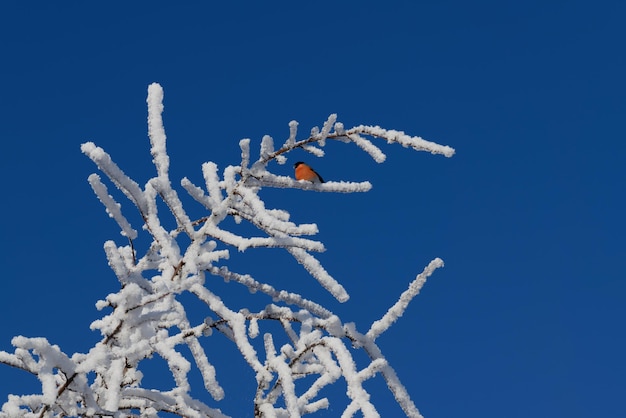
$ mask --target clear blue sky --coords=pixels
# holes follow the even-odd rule
[[[147,136],[145,96],[148,84],[157,81],[165,88],[165,122],[174,181],[186,176],[201,182],[200,164],[210,160],[222,167],[238,163],[238,140],[249,136],[256,145],[264,133],[282,141],[288,136],[288,121],[297,119],[304,133],[336,112],[345,125],[376,124],[454,147],[458,153],[450,159],[381,144],[389,159],[380,166],[355,147],[331,144],[323,160],[301,153],[293,156],[312,164],[327,180],[371,180],[374,190],[364,195],[332,195],[291,191],[267,192],[268,204],[288,209],[297,222],[317,222],[328,251],[319,258],[352,296],[344,306],[330,300],[317,283],[280,252],[262,254],[277,259],[263,270],[268,282],[319,298],[342,317],[362,328],[381,315],[432,258],[441,257],[447,264],[432,277],[401,320],[378,342],[425,417],[625,417],[626,369],[625,167],[626,133],[626,4],[622,1],[443,1],[255,2],[3,2],[0,6],[0,116],[2,203],[2,291],[0,295],[0,349],[9,350],[12,335],[44,336],[69,353],[88,350],[98,338],[88,325],[101,316],[93,304],[119,287],[101,249],[106,239],[124,241],[85,181],[95,168],[78,147],[89,140],[106,149],[126,172],[142,183],[153,174]],[[36,387],[33,377],[0,365],[0,398]],[[238,416],[253,416],[247,406],[235,413],[228,406],[251,399],[244,393],[228,393],[223,409]],[[386,394],[379,400],[385,411],[389,400]],[[219,285],[228,299],[229,287]]]

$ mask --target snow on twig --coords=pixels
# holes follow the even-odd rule
[[[166,137],[162,117],[162,113],[164,108],[163,103],[163,90],[161,86],[155,82],[149,85],[147,101],[148,107],[148,132],[151,144],[151,152],[157,171],[159,177],[167,177],[169,169],[169,157],[166,150]]]
[[[111,195],[109,195],[106,186],[101,181],[100,177],[96,174],[92,174],[87,178],[94,192],[105,207],[107,212],[117,223],[120,226],[122,234],[132,240],[137,238],[137,231],[133,229],[127,220],[122,214],[120,209],[121,205],[115,201]]]
[[[111,158],[102,148],[98,147],[93,142],[88,142],[81,145],[81,151],[91,159],[109,178],[127,197],[132,202],[137,206],[142,216],[147,212],[147,204],[142,191],[138,184],[125,175],[123,171],[114,163]]]
[[[328,273],[317,259],[310,255],[308,252],[301,248],[291,247],[287,249],[302,266],[328,291],[340,302],[344,302],[348,300],[349,296],[344,287],[331,276]]]
[[[312,301],[305,299],[301,295],[283,290],[279,291],[275,290],[271,285],[259,282],[255,280],[249,275],[243,275],[229,271],[227,267],[211,267],[209,270],[212,274],[220,276],[227,280],[232,280],[242,284],[253,291],[260,291],[270,296],[275,301],[281,301],[288,304],[297,306],[307,310],[313,314],[322,318],[327,318],[331,316],[332,312],[318,304]]]
[[[427,151],[433,154],[440,154],[449,157],[454,156],[455,150],[448,146],[443,146],[430,141],[425,140],[421,137],[408,135],[401,131],[383,129],[378,126],[371,126],[361,125],[345,131],[348,136],[354,133],[359,135],[359,133],[385,139],[389,143],[397,143],[405,147],[410,147],[417,151]]]
[[[374,322],[366,335],[373,340],[385,331],[396,321],[403,315],[410,302],[420,291],[429,276],[439,267],[443,267],[444,263],[439,257],[430,262],[423,272],[419,274],[409,286],[407,290],[403,292],[399,299],[386,313],[381,319]]]

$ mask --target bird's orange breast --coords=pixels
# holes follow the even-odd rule
[[[298,180],[305,180],[313,182],[315,181],[319,181],[317,174],[308,166],[305,164],[300,164],[295,170],[295,178]]]

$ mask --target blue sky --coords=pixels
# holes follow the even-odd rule
[[[336,195],[290,191],[267,191],[267,204],[288,209],[297,222],[316,222],[328,250],[319,259],[352,295],[350,301],[340,306],[281,252],[234,255],[231,265],[275,257],[273,265],[257,267],[277,286],[314,296],[362,329],[381,315],[432,258],[441,257],[447,264],[433,276],[399,322],[378,342],[425,417],[623,416],[626,371],[624,322],[626,315],[624,162],[626,100],[625,3],[616,1],[493,1],[285,2],[105,2],[8,2],[0,5],[0,137],[3,145],[0,167],[3,193],[2,242],[3,290],[0,294],[0,349],[9,350],[12,335],[44,336],[69,353],[88,350],[99,338],[88,325],[100,316],[94,302],[117,290],[118,283],[107,265],[102,246],[108,238],[124,243],[85,179],[97,169],[80,152],[80,143],[93,140],[142,185],[153,173],[147,136],[145,99],[148,84],[159,81],[165,91],[165,123],[174,181],[186,176],[201,182],[201,163],[214,160],[221,168],[239,162],[238,140],[248,136],[256,145],[265,133],[280,142],[288,136],[288,121],[299,120],[303,134],[335,112],[346,126],[369,124],[405,131],[457,149],[452,159],[380,144],[388,159],[381,166],[354,147],[331,143],[324,159],[297,153],[289,161],[307,160],[328,180],[372,181],[373,191],[360,195]],[[33,377],[0,365],[0,399],[37,387]],[[237,416],[252,416],[245,393],[227,394],[223,410]],[[379,401],[384,416],[395,416],[389,396],[383,393]],[[226,299],[234,296],[228,286],[217,284]]]

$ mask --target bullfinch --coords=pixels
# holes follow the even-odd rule
[[[324,183],[323,178],[314,170],[308,165],[303,162],[296,162],[294,165],[295,172],[295,176],[296,180],[304,180],[309,181],[313,183]]]

